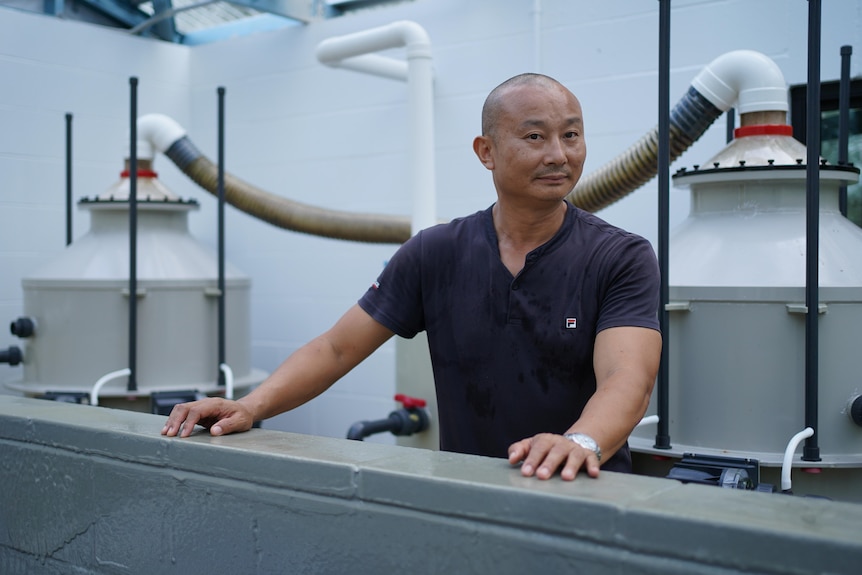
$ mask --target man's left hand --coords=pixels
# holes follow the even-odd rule
[[[570,481],[574,480],[579,470],[584,466],[589,476],[594,478],[598,477],[600,467],[598,458],[594,452],[581,446],[562,435],[543,433],[520,441],[511,445],[508,450],[510,464],[515,465],[521,463],[521,472],[523,476],[528,477],[534,476],[543,480],[551,478],[556,471],[561,468],[560,475],[563,480]]]

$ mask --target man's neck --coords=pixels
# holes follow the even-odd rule
[[[498,201],[494,206],[492,212],[499,243],[505,241],[515,247],[529,251],[545,243],[553,237],[562,225],[567,211],[566,202],[561,202],[545,209],[526,210],[521,208],[514,209]]]
[[[517,275],[524,266],[525,258],[528,253],[550,240],[562,226],[567,210],[566,203],[562,202],[545,210],[534,210],[512,209],[497,201],[492,210],[494,224],[497,235],[500,257],[513,276]]]

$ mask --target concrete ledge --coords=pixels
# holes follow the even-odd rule
[[[857,573],[862,562],[862,506],[815,499],[737,491],[606,472],[597,480],[581,477],[573,483],[524,479],[503,460],[262,430],[215,439],[203,433],[184,440],[163,438],[159,433],[165,418],[140,413],[0,395],[0,573],[334,573],[406,570],[422,573],[523,573],[552,572],[617,573]]]

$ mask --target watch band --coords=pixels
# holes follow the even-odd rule
[[[594,452],[599,462],[602,460],[602,452],[596,441],[588,435],[583,433],[568,433],[563,436],[584,448]]]

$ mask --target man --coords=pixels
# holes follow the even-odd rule
[[[176,406],[161,433],[188,437],[196,423],[208,427],[213,436],[248,430],[253,423],[299,406],[320,394],[395,334],[408,338],[427,330],[438,401],[441,449],[506,458],[525,475],[548,480],[558,469],[563,480],[573,480],[581,468],[598,478],[600,463],[615,471],[632,471],[627,437],[646,411],[659,363],[661,341],[657,320],[659,268],[649,242],[569,205],[564,199],[581,176],[586,153],[581,106],[575,96],[558,82],[544,75],[525,74],[509,79],[491,92],[482,111],[482,134],[473,141],[474,152],[492,174],[498,201],[487,210],[420,232],[401,247],[367,293],[332,328],[291,355],[261,386],[236,402],[213,398]]]

